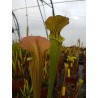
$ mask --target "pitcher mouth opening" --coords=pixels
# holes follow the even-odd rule
[[[64,37],[60,36],[59,35],[59,39],[55,38],[50,35],[49,34],[49,38],[52,39],[53,39],[59,42],[62,42],[66,39]]]

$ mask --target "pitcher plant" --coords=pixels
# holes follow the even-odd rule
[[[33,90],[33,94],[34,98],[40,98],[41,90],[42,76],[42,70],[43,72],[42,68],[43,70],[44,61],[43,57],[44,51],[50,48],[50,43],[46,38],[38,36],[27,36],[29,37],[24,37],[20,42],[20,46],[24,49],[32,52],[32,61],[31,59],[29,67],[30,73],[30,74],[32,82]]]
[[[56,16],[52,16],[47,19],[45,23],[48,30],[49,28],[50,32],[50,35],[49,36],[51,44],[50,51],[50,75],[49,82],[48,93],[47,98],[52,98],[52,93],[54,85],[55,78],[56,74],[57,67],[59,60],[61,51],[62,43],[64,40],[64,39],[60,34],[61,30],[67,25],[69,24],[69,18],[65,16],[57,15]]]

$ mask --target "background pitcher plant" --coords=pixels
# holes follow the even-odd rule
[[[33,93],[34,98],[40,98],[41,87],[42,79],[42,73],[43,69],[42,71],[44,63],[43,57],[44,51],[50,48],[50,43],[46,38],[38,36],[27,36],[29,37],[25,37],[20,41],[20,45],[23,49],[28,50],[32,52],[32,60],[30,62],[29,68],[30,72],[31,80],[32,78]]]

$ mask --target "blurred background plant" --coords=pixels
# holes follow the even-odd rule
[[[32,52],[33,56],[32,54],[33,60],[32,59],[29,63],[29,68],[31,80],[31,82],[33,89],[33,97],[36,98],[40,98],[41,94],[42,79],[42,76],[44,64],[44,52],[50,48],[50,44],[49,39],[48,41],[45,37],[37,36],[27,36],[29,37],[24,37],[20,42],[20,46],[25,50],[27,50],[31,52]]]
[[[31,84],[30,81],[30,77],[28,67],[29,67],[29,63],[28,59],[31,55],[31,53],[27,51],[24,51],[19,45],[19,43],[13,43],[12,46],[12,86],[13,98],[15,98],[13,97],[17,95],[17,96],[21,95],[19,94],[20,92],[20,88],[23,88],[24,83],[24,79],[27,79],[29,83],[29,86]]]
[[[24,79],[24,84],[23,88],[24,89],[20,88],[21,94],[21,98],[32,98],[33,96],[32,97],[33,90],[32,86],[29,85],[28,80]]]
[[[26,72],[28,66],[27,63],[28,63],[27,59],[30,55],[30,52],[26,51],[23,50],[19,45],[19,43],[14,43],[12,46],[12,71],[13,75],[12,73],[12,78],[13,78],[17,77],[15,78],[20,77],[24,77],[25,76],[25,72]]]

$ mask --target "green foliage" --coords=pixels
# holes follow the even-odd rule
[[[67,61],[69,61],[74,62],[75,58],[76,60],[77,58],[73,56],[69,56],[67,57]]]
[[[21,95],[22,93],[22,98],[33,98],[31,97],[33,89],[32,86],[30,87],[27,80],[24,79],[24,86],[22,90],[20,87]]]
[[[25,72],[24,64],[27,62],[27,57],[30,53],[28,51],[24,51],[19,45],[19,43],[14,43],[12,46],[12,73],[13,71],[12,77],[14,77],[23,76]]]
[[[50,54],[50,73],[49,84],[48,93],[48,97],[46,98],[51,98],[52,93],[54,85],[54,81],[55,79],[57,66],[59,61],[61,50],[62,43],[57,41],[58,40],[50,39],[51,43]]]

